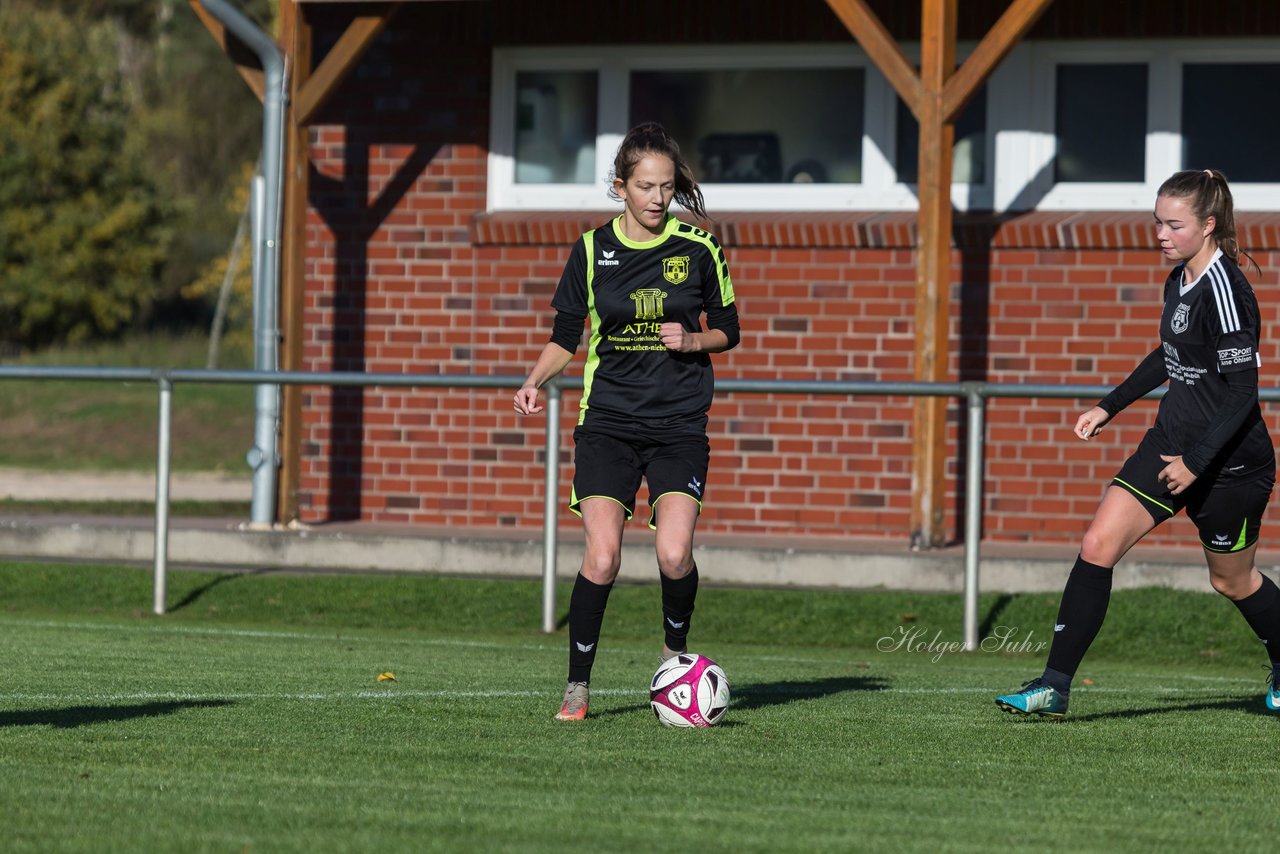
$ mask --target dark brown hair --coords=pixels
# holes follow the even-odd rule
[[[616,201],[622,199],[613,183],[615,178],[625,183],[631,176],[636,165],[647,155],[662,155],[671,159],[675,167],[675,181],[674,200],[691,212],[701,221],[708,221],[703,195],[693,176],[692,170],[682,156],[678,145],[661,124],[654,122],[645,122],[634,127],[627,133],[618,149],[609,183],[609,196]]]
[[[1157,196],[1186,199],[1193,215],[1203,224],[1210,217],[1215,218],[1215,226],[1211,235],[1223,253],[1238,263],[1241,255],[1248,259],[1255,269],[1260,269],[1251,256],[1241,250],[1238,243],[1232,195],[1225,175],[1216,169],[1178,171],[1160,185]]]

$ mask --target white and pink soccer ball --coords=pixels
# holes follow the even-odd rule
[[[699,654],[686,652],[677,655],[662,663],[653,677],[650,690],[651,706],[658,720],[665,725],[675,727],[709,727],[718,724],[728,707],[730,698],[730,686],[724,671],[712,660]]]

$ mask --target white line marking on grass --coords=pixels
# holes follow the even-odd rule
[[[554,697],[560,692],[536,690],[430,690],[389,688],[385,690],[361,689],[346,691],[288,692],[130,692],[108,693],[6,693],[0,696],[0,705],[16,702],[111,703],[138,702],[294,701],[307,702],[328,702],[374,700],[386,701],[416,699],[517,699]],[[1148,696],[1221,696],[1221,692],[1204,689],[1190,689],[1168,686],[1143,689],[1091,687],[1078,689],[1087,693],[1125,694]],[[965,686],[940,688],[889,688],[857,690],[842,693],[917,695],[930,694],[998,694],[998,688]],[[830,692],[820,689],[811,689],[764,686],[741,688],[744,695],[769,695],[798,698],[827,696]],[[648,691],[641,689],[592,689],[592,696],[625,697],[647,697]]]

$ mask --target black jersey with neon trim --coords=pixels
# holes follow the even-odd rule
[[[1194,455],[1203,475],[1234,477],[1245,476],[1275,465],[1274,450],[1255,395],[1234,431],[1213,439],[1215,422],[1238,405],[1226,375],[1255,370],[1261,364],[1258,352],[1260,321],[1255,293],[1239,267],[1219,250],[1199,278],[1189,285],[1183,283],[1184,265],[1176,266],[1165,281],[1160,337],[1169,384],[1151,431],[1160,437],[1168,455]],[[1207,440],[1217,447],[1204,447]]]
[[[579,422],[584,428],[623,434],[640,431],[650,434],[704,432],[715,385],[709,354],[670,352],[660,341],[659,328],[662,322],[679,321],[687,331],[699,332],[704,311],[710,327],[724,329],[732,345],[738,337],[734,292],[723,250],[714,235],[669,216],[662,234],[648,242],[632,241],[621,232],[621,216],[583,235],[576,242],[551,303],[558,313],[556,326],[589,318],[591,328]]]

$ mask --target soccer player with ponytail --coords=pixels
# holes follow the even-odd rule
[[[714,388],[710,354],[726,351],[739,343],[739,328],[733,288],[722,248],[711,233],[677,219],[668,209],[674,199],[702,222],[707,220],[702,194],[675,141],[656,123],[644,123],[627,132],[616,155],[609,196],[624,203],[621,215],[577,239],[552,301],[557,314],[550,339],[514,400],[514,410],[525,415],[541,412],[538,390],[571,363],[588,317],[591,328],[578,425],[574,432],[576,466],[569,508],[581,517],[587,544],[569,604],[569,676],[557,720],[578,721],[587,716],[590,678],[607,601],[620,567],[623,527],[633,514],[641,478],[647,482],[660,576],[664,634],[663,659],[684,651],[699,578],[691,547],[704,496],[709,460],[706,424]]]
[[[1197,526],[1213,588],[1234,604],[1267,649],[1271,667],[1265,707],[1280,711],[1280,589],[1257,570],[1254,561],[1261,520],[1275,482],[1276,458],[1259,406],[1258,385],[1260,319],[1254,292],[1241,269],[1231,193],[1223,173],[1207,169],[1176,172],[1160,186],[1155,205],[1155,233],[1165,257],[1176,264],[1166,280],[1158,344],[1121,385],[1077,420],[1074,433],[1087,442],[1125,408],[1165,382],[1169,383],[1152,427],[1108,487],[1088,529],[1062,595],[1046,669],[1017,692],[995,698],[998,706],[1008,712],[1059,718],[1066,715],[1072,678],[1104,620],[1111,592],[1113,566],[1151,530],[1183,509]]]

